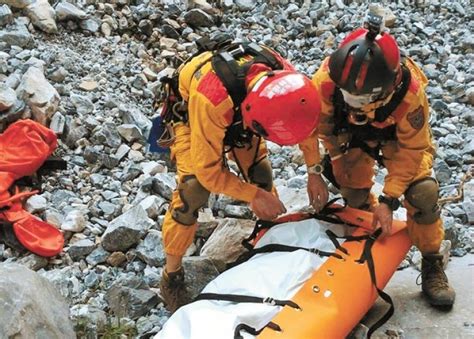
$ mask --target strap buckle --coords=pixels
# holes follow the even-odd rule
[[[274,298],[270,297],[265,297],[262,302],[264,304],[270,305],[272,306],[276,306],[276,302]]]

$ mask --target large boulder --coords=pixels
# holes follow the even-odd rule
[[[64,299],[58,292],[53,284],[33,271],[23,266],[15,264],[0,264],[0,338],[76,338],[72,323],[69,319],[69,308]]]

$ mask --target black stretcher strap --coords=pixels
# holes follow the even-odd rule
[[[196,297],[193,301],[205,300],[209,300],[226,301],[238,303],[259,303],[274,306],[288,306],[298,310],[302,309],[294,302],[290,300],[282,300],[276,299],[269,297],[259,297],[243,295],[230,294],[206,293],[202,293]],[[281,332],[281,327],[275,323],[270,322],[259,330],[258,330],[246,324],[241,323],[235,328],[234,335],[234,339],[242,339],[241,331],[245,331],[252,335],[256,336],[262,332],[267,327],[275,331]]]
[[[318,255],[324,257],[331,257],[329,256],[335,257],[342,260],[342,256],[336,253],[324,251],[322,251],[316,248],[308,248],[304,247],[294,246],[279,244],[269,244],[258,248],[253,248],[248,252],[243,253],[236,261],[227,265],[227,268],[231,268],[236,266],[248,260],[254,256],[258,254],[266,253],[279,252],[292,252],[298,250],[304,250]]]
[[[275,323],[271,322],[270,322],[265,326],[260,329],[261,330],[256,330],[256,329],[248,325],[242,323],[238,325],[235,329],[234,334],[234,339],[243,339],[243,337],[240,333],[241,331],[245,331],[252,335],[257,336],[267,327],[277,332],[281,332],[282,330],[280,326]]]
[[[274,306],[288,306],[295,309],[300,309],[300,307],[294,302],[290,300],[282,300],[276,299],[269,297],[260,297],[244,295],[236,294],[231,294],[209,293],[200,293],[193,301],[207,300],[226,301],[237,303],[259,303]]]
[[[363,252],[357,262],[362,264],[366,262],[370,273],[371,280],[377,291],[379,296],[387,303],[390,305],[390,306],[386,313],[375,323],[369,328],[367,336],[370,339],[371,335],[379,328],[389,320],[394,313],[394,305],[393,301],[390,296],[378,287],[377,283],[375,270],[375,266],[371,250],[375,242],[382,232],[381,227],[372,234],[370,236],[366,241]]]

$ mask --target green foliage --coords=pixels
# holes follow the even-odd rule
[[[126,323],[122,324],[119,318],[112,320],[110,317],[107,324],[100,329],[96,330],[94,325],[89,324],[86,319],[81,319],[76,322],[75,328],[76,334],[78,339],[92,339],[99,338],[108,339],[129,338],[133,338],[137,336],[136,328],[132,325]]]

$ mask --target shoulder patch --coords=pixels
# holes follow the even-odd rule
[[[419,130],[422,128],[425,122],[423,107],[421,105],[413,111],[407,114],[407,119],[410,124],[414,129]]]
[[[219,105],[221,103],[228,97],[228,93],[218,76],[214,72],[210,71],[202,77],[197,87],[197,91],[202,94],[215,106]]]

